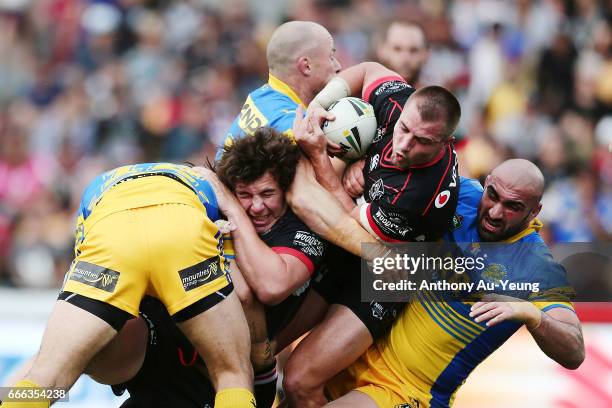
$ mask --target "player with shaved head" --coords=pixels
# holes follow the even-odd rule
[[[486,178],[485,191],[478,212],[478,233],[482,241],[502,241],[525,229],[535,218],[541,209],[541,200],[544,187],[544,178],[539,169],[532,163],[523,159],[512,159],[501,164]]]
[[[297,107],[306,107],[314,97],[341,68],[335,56],[335,47],[333,39],[327,29],[317,23],[306,21],[292,21],[283,24],[274,31],[267,46],[266,55],[269,67],[269,78],[267,83],[249,94],[240,112],[230,127],[223,144],[217,152],[216,160],[220,159],[223,153],[222,147],[230,145],[235,139],[253,134],[258,127],[269,126],[292,138],[292,127]]]
[[[585,351],[580,322],[574,311],[564,269],[556,263],[538,232],[543,225],[536,218],[540,210],[544,179],[539,169],[528,160],[514,159],[500,164],[486,179],[484,190],[476,180],[462,178],[458,204],[452,229],[443,238],[464,249],[462,255],[473,255],[473,248],[478,248],[478,255],[487,256],[483,272],[464,276],[471,281],[486,280],[499,286],[500,278],[515,284],[523,283],[538,284],[538,289],[521,293],[497,289],[484,295],[476,292],[460,296],[450,296],[440,291],[426,290],[418,291],[396,322],[388,336],[380,340],[346,370],[328,384],[329,396],[336,399],[329,407],[450,407],[457,391],[474,369],[524,325],[545,354],[565,368],[577,369],[585,358]],[[455,274],[452,270],[446,279],[452,279]],[[486,241],[495,243],[476,245]]]

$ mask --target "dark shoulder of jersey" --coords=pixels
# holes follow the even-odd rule
[[[381,78],[369,86],[364,95],[374,107],[378,123],[377,134],[366,155],[366,163],[363,170],[365,183],[364,196],[369,205],[362,217],[362,224],[367,222],[371,231],[384,241],[434,241],[440,238],[450,226],[457,203],[459,189],[457,160],[453,145],[448,143],[437,157],[427,164],[404,169],[397,167],[391,163],[393,129],[407,100],[415,90],[397,77]]]
[[[273,226],[269,231],[260,236],[263,241],[277,253],[293,255],[302,261],[308,268],[312,275],[321,262],[325,251],[326,245],[325,241],[312,232],[288,207],[285,213]]]
[[[369,157],[364,168],[365,198],[369,204],[365,209],[362,219],[379,238],[385,241],[436,241],[452,226],[452,219],[457,205],[459,192],[458,173],[456,154],[451,143],[447,144],[436,159],[426,165],[401,169],[391,164],[388,159],[391,153],[392,143],[391,141],[379,151],[375,151],[373,156]]]
[[[262,240],[278,254],[287,254],[297,257],[307,266],[311,275],[318,273],[322,266],[322,261],[328,244],[315,234],[288,208],[285,213],[275,224],[271,230],[261,236]],[[290,322],[302,303],[310,287],[310,278],[299,288],[277,305],[265,305],[266,317],[269,337],[272,338]]]
[[[363,94],[363,99],[373,106],[377,122],[377,135],[372,143],[377,143],[386,135],[391,135],[396,122],[398,119],[409,96],[416,90],[398,77],[387,77],[380,79],[369,85]]]

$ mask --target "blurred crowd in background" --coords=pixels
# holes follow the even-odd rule
[[[276,25],[288,20],[311,20],[323,24],[335,37],[338,58],[344,67],[376,58],[375,50],[390,20],[401,19],[418,21],[425,29],[430,51],[418,85],[441,84],[459,96],[464,114],[458,135],[463,175],[481,178],[506,157],[522,157],[535,161],[545,174],[547,185],[541,217],[546,226],[544,235],[549,242],[610,240],[612,231],[612,0],[330,0],[250,0],[0,0],[0,285],[51,287],[59,284],[72,258],[75,214],[83,187],[97,174],[117,166],[137,162],[162,161],[203,163],[206,156],[212,157],[249,91],[268,80],[264,46]]]

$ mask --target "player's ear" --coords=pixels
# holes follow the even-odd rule
[[[536,218],[539,213],[540,213],[542,206],[543,205],[539,202],[532,210],[530,213],[529,217],[529,221],[531,221],[535,218]]]
[[[302,56],[298,59],[297,63],[297,67],[299,72],[304,76],[310,76],[311,74],[312,68],[309,60],[307,56]]]

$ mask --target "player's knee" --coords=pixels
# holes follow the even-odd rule
[[[313,391],[320,387],[319,381],[316,377],[306,365],[291,365],[289,364],[285,367],[283,381],[283,388],[287,394],[295,398],[311,395]]]

